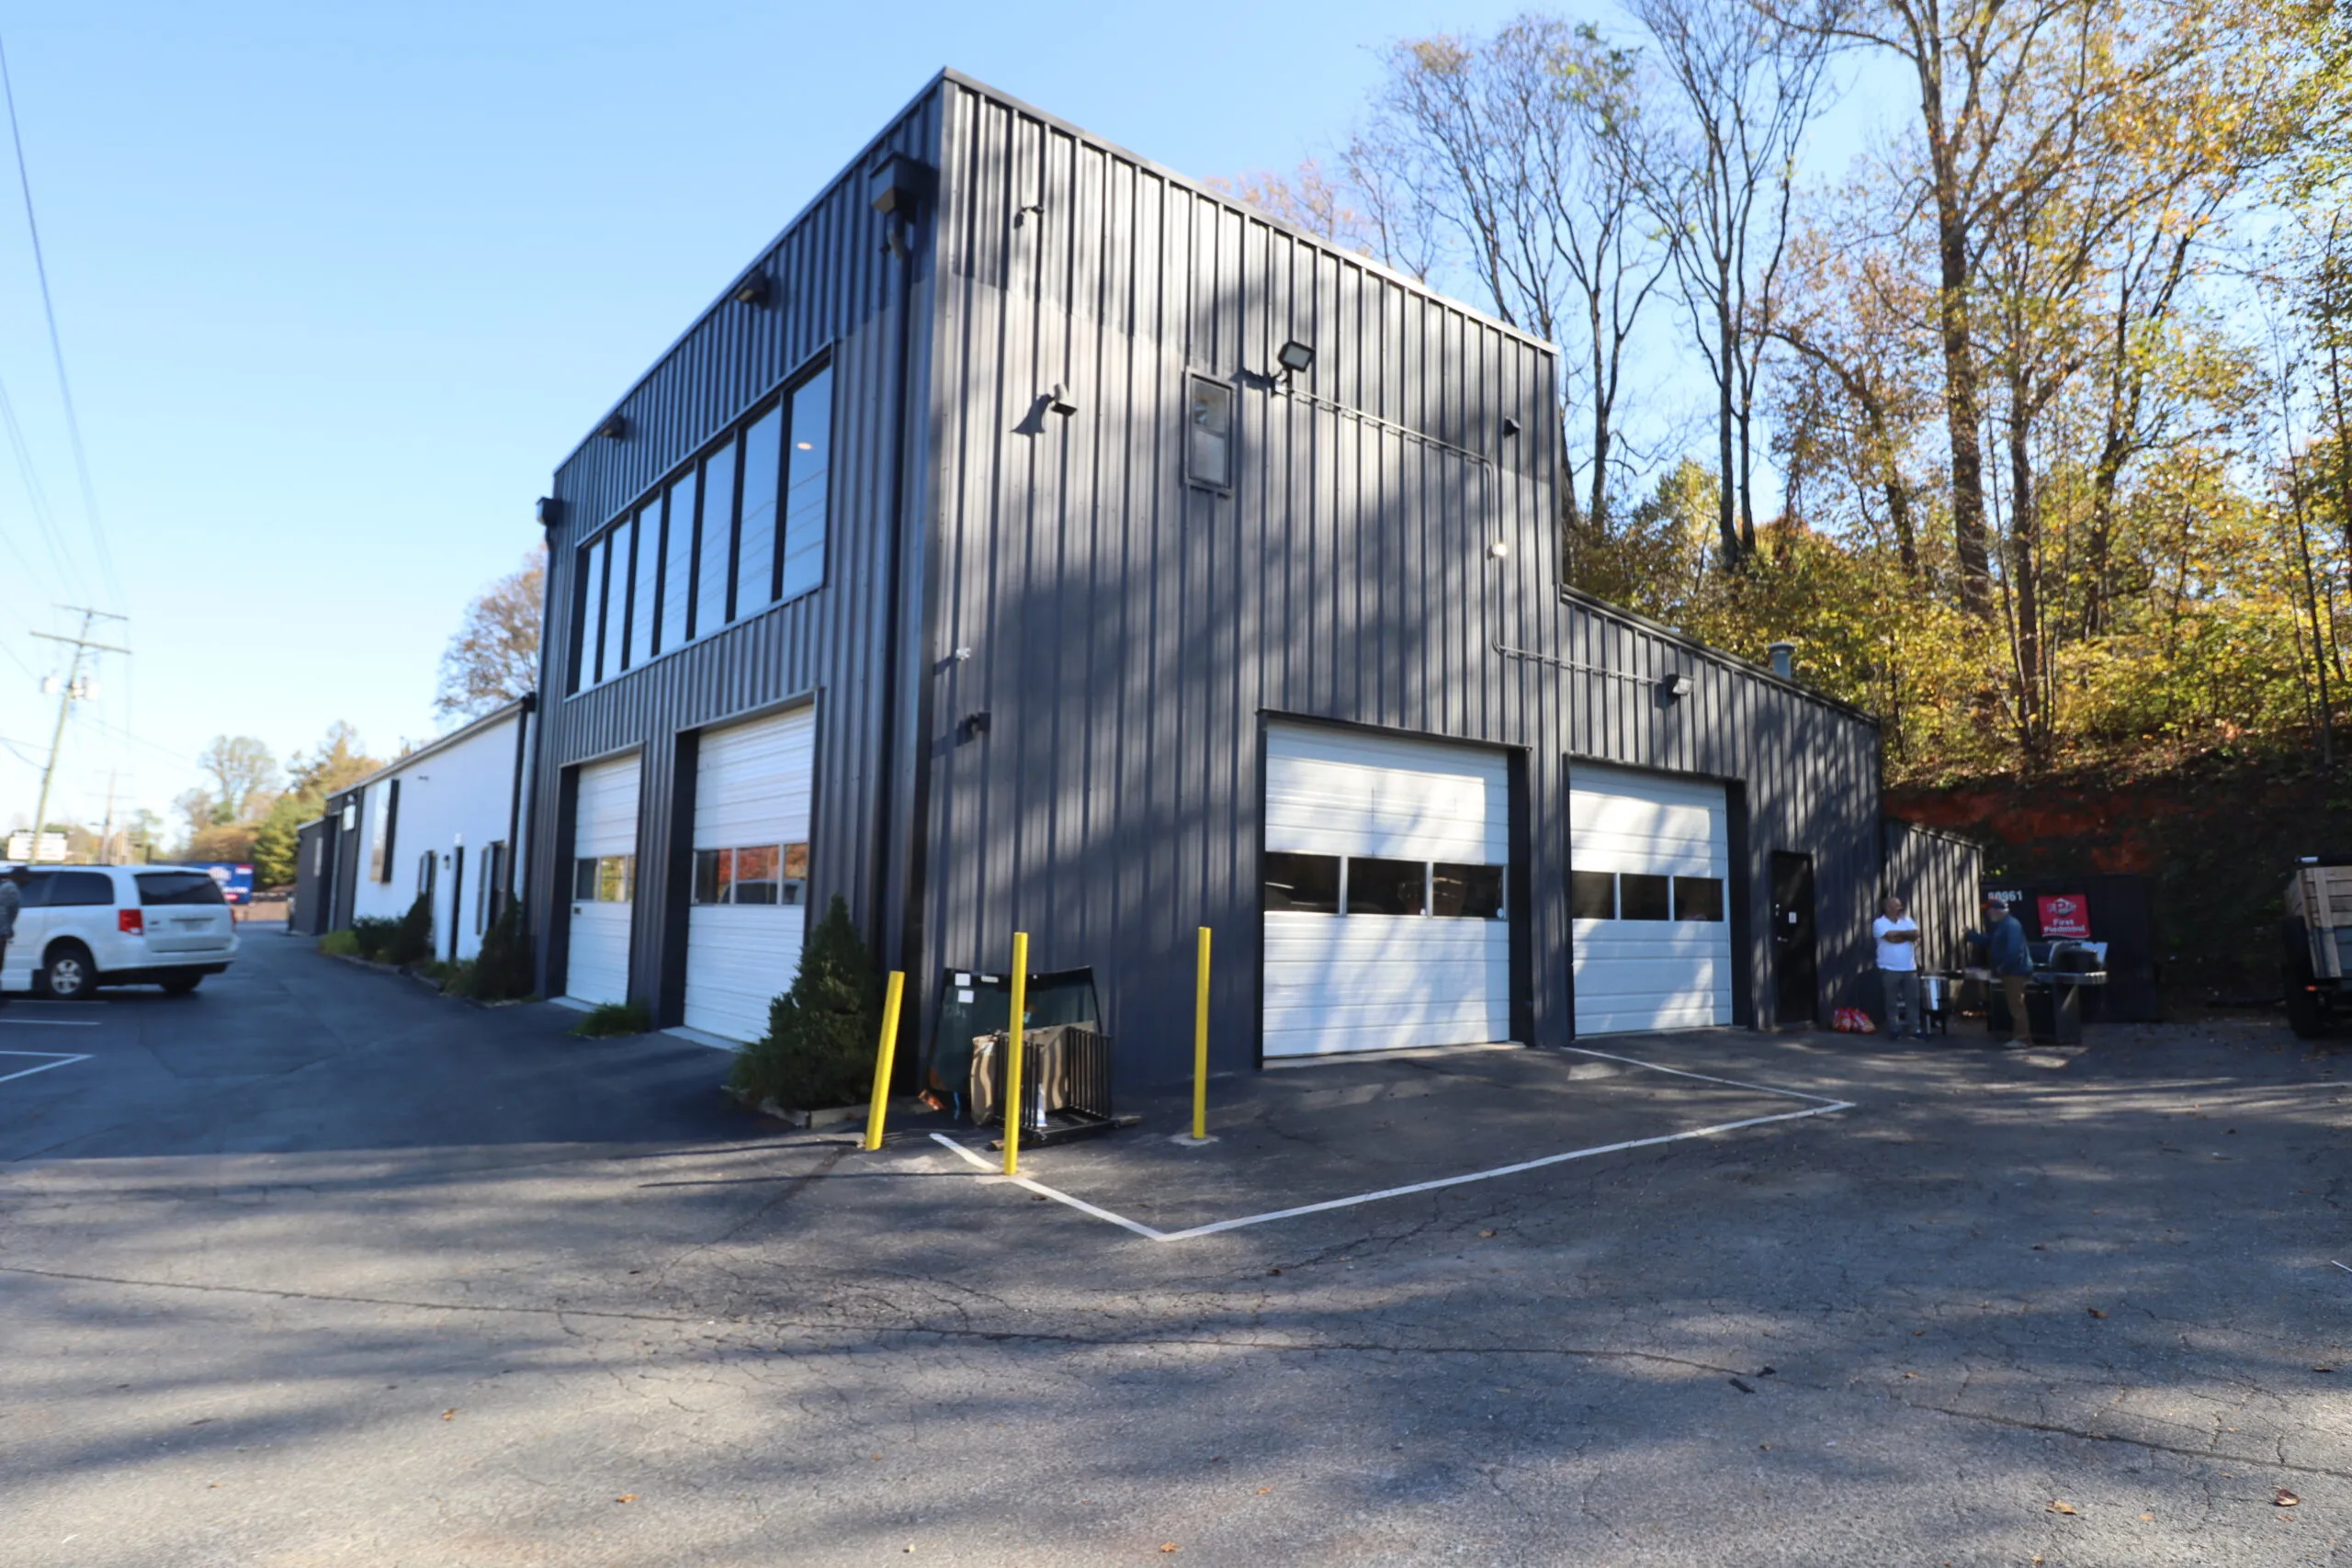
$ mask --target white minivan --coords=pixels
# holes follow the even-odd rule
[[[43,994],[64,1000],[87,997],[99,986],[155,983],[175,995],[194,990],[205,976],[227,970],[239,947],[233,919],[218,881],[205,869],[161,865],[33,867],[20,887],[21,908],[0,969],[0,991]]]

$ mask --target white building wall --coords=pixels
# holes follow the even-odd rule
[[[477,954],[490,909],[484,896],[484,850],[494,842],[511,840],[518,726],[526,716],[515,711],[464,735],[462,739],[397,763],[379,776],[379,782],[399,781],[389,880],[376,881],[363,854],[353,902],[354,918],[398,918],[408,911],[424,883],[424,855],[433,853],[435,956],[448,959],[453,919],[459,959]],[[374,814],[387,793],[371,781],[363,810]],[[373,836],[373,815],[359,824],[362,834]],[[529,785],[527,775],[524,784],[526,836]],[[464,856],[462,877],[458,874],[457,856]]]

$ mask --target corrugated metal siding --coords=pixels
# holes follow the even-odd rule
[[[1001,966],[1014,930],[1027,930],[1039,970],[1093,964],[1125,1076],[1143,1082],[1180,1077],[1188,1063],[1193,927],[1219,932],[1212,1037],[1222,1067],[1254,1061],[1258,1025],[1261,727],[1266,715],[1288,715],[1525,748],[1532,974],[1527,1012],[1537,1043],[1569,1038],[1565,761],[1570,756],[1743,780],[1749,819],[1749,991],[1769,1010],[1765,861],[1776,847],[1815,856],[1825,1000],[1835,1004],[1856,977],[1879,858],[1875,728],[1790,688],[1554,591],[1555,362],[1549,349],[975,85],[950,82],[943,131],[934,474],[939,535],[933,647],[972,652],[937,675],[925,947],[936,964]],[[1226,499],[1184,484],[1182,400],[1188,369],[1237,382],[1238,492]],[[1278,346],[1294,335],[1317,350],[1294,397],[1267,380]],[[1695,691],[1674,708],[1657,707],[1650,681],[1671,668],[1691,674]],[[1073,417],[1035,416],[1038,396],[1060,383],[1079,407]],[[986,734],[958,740],[955,717],[988,713]],[[1640,676],[1583,675],[1549,660],[1582,661]],[[1547,657],[1507,658],[1498,642]]]
[[[940,195],[920,241],[906,379],[898,379],[897,274],[864,195],[865,156],[763,259],[780,292],[769,308],[718,304],[622,403],[626,441],[590,440],[559,472],[542,691],[567,689],[574,547],[829,343],[838,373],[828,586],[574,698],[548,698],[534,787],[531,874],[543,954],[561,953],[568,906],[554,898],[568,768],[636,750],[645,781],[633,991],[674,1005],[682,933],[678,815],[696,728],[818,695],[812,897],[843,892],[890,962],[909,966],[924,1035],[944,965],[1001,966],[1014,930],[1029,931],[1037,969],[1094,965],[1126,1079],[1172,1079],[1188,1063],[1193,927],[1219,931],[1212,1039],[1223,1068],[1257,1060],[1263,725],[1281,715],[1513,748],[1520,1032],[1543,1044],[1569,1038],[1566,766],[1571,756],[1740,781],[1748,881],[1747,990],[1770,1023],[1763,870],[1774,848],[1815,855],[1825,1006],[1852,988],[1879,867],[1875,728],[1847,712],[1556,588],[1556,368],[1551,349],[1352,256],[1289,232],[1155,166],[951,74],[877,141],[939,165]],[[1183,481],[1185,373],[1208,373],[1238,386],[1237,493],[1219,497]],[[897,659],[886,636],[893,477],[906,480]],[[893,401],[904,384],[921,402],[909,470],[894,472]],[[1295,335],[1318,351],[1294,388],[1271,379],[1277,347]],[[1678,669],[1695,683],[1679,705],[1658,706],[1653,681]],[[1069,418],[1044,412],[1042,396],[1058,384],[1078,406]]]
[[[1891,818],[1883,824],[1885,852],[1881,894],[1901,896],[1921,928],[1921,960],[1928,969],[1959,969],[1964,963],[1962,933],[1978,924],[1983,858],[1982,847],[1972,839]]]
[[[1256,1058],[1263,716],[1291,715],[1532,748],[1536,795],[1558,791],[1566,734],[1537,678],[1494,660],[1502,604],[1542,594],[1550,549],[1552,359],[1548,350],[1030,112],[959,84],[949,87],[942,187],[936,647],[972,649],[938,676],[942,742],[933,758],[928,949],[941,964],[1001,966],[1016,928],[1029,931],[1038,969],[1094,965],[1125,1077],[1175,1077],[1188,1050],[1193,928],[1219,932],[1213,1036],[1226,1067]],[[1182,467],[1186,370],[1238,382],[1238,492],[1229,498],[1186,486]],[[1290,336],[1316,344],[1317,363],[1290,397],[1262,379]],[[1038,396],[1060,382],[1079,407],[1071,418],[1030,418]],[[1565,986],[1538,998],[1539,1031],[1559,1033]],[[950,716],[989,713],[986,735],[956,744]],[[1514,547],[1499,564],[1484,548],[1498,536]],[[1521,419],[1519,438],[1499,437],[1502,414]],[[1429,438],[1468,446],[1491,462],[1442,448]]]
[[[1876,899],[1880,861],[1878,731],[1869,721],[1589,600],[1574,596],[1564,604],[1566,656],[1584,668],[1559,671],[1571,718],[1568,750],[1577,757],[1739,782],[1743,787],[1748,849],[1745,931],[1755,1022],[1771,1027],[1769,856],[1778,850],[1814,857],[1821,1007],[1826,1010],[1854,1001],[1872,955],[1866,939]],[[1672,704],[1661,700],[1658,683],[1675,674],[1688,676],[1693,690]]]
[[[683,960],[667,916],[678,866],[673,849],[679,733],[820,692],[811,893],[820,900],[843,893],[861,921],[869,918],[881,782],[876,775],[888,659],[886,616],[899,377],[901,263],[885,253],[883,220],[868,206],[866,170],[887,150],[934,157],[936,96],[928,92],[909,107],[754,264],[771,278],[766,305],[723,300],[707,311],[618,406],[628,434],[619,441],[592,436],[556,473],[553,494],[564,503],[551,543],[540,690],[545,694],[531,812],[531,918],[541,936],[542,987],[554,990],[570,906],[554,896],[563,858],[562,774],[580,762],[633,749],[641,756],[643,790],[631,993],[648,998],[679,994],[663,974]],[[569,698],[577,547],[690,457],[795,371],[828,351],[834,369],[834,425],[826,585]],[[924,319],[929,280],[917,271],[915,318]]]

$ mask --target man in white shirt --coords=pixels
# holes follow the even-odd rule
[[[1918,1006],[1917,946],[1920,930],[1907,915],[1903,898],[1890,894],[1883,900],[1883,915],[1872,921],[1877,966],[1882,976],[1885,1033],[1891,1038],[1901,1038],[1908,1031],[1921,1040],[1927,1037]]]

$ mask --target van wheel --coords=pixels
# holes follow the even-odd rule
[[[177,996],[189,994],[197,989],[203,976],[199,975],[169,977],[160,982],[163,989],[166,994]]]
[[[95,964],[88,952],[78,943],[65,942],[51,949],[37,977],[40,988],[50,997],[62,1000],[85,999],[95,991],[97,977]]]

